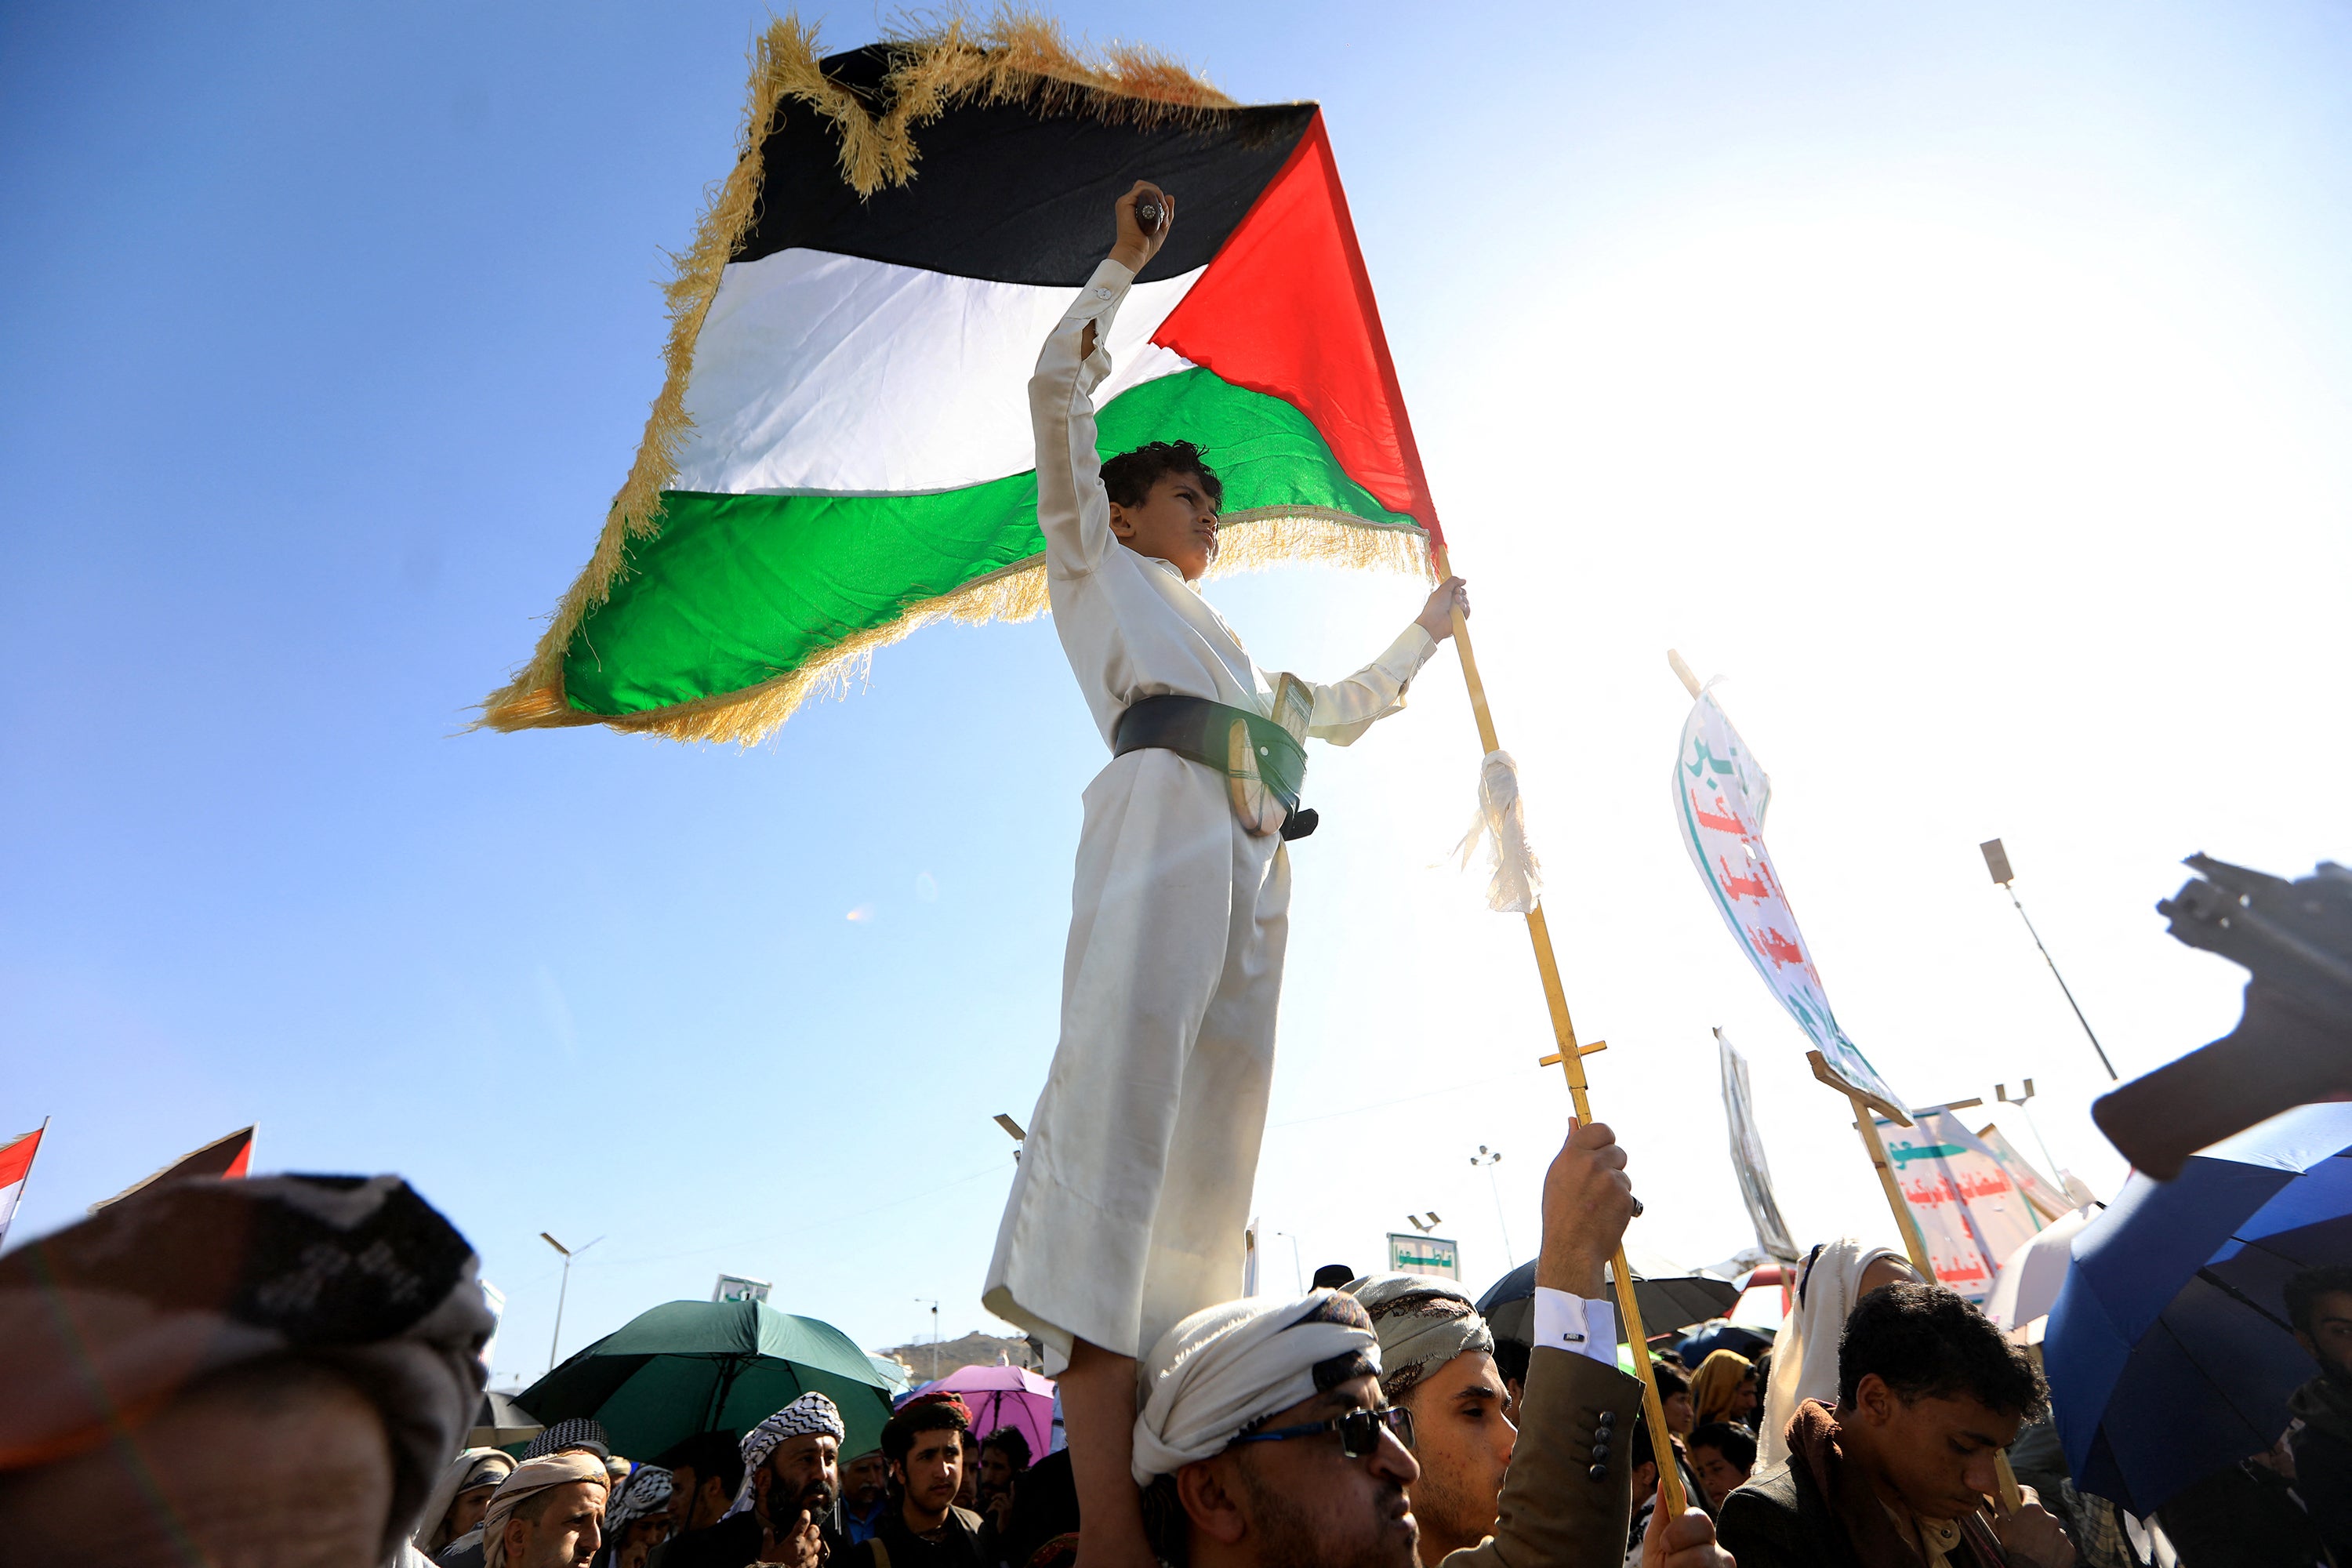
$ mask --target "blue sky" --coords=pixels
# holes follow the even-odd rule
[[[184,1150],[257,1120],[260,1169],[404,1172],[471,1237],[510,1300],[500,1380],[544,1367],[558,1276],[541,1228],[578,1246],[563,1349],[735,1270],[873,1346],[985,1324],[976,1293],[1012,1162],[992,1112],[1026,1116],[1050,1054],[1078,793],[1100,754],[1048,625],[927,631],[757,751],[695,750],[594,731],[463,734],[585,555],[658,385],[659,277],[731,153],[754,6],[12,7],[1,18],[0,450],[17,477],[0,592],[0,660],[26,700],[0,761],[0,1132],[56,1120],[15,1234],[52,1228]],[[2352,19],[2328,5],[1873,7],[1088,5],[1062,11],[1076,30],[1171,47],[1241,99],[1322,100],[1459,566],[1477,583],[1480,647],[1507,743],[1523,763],[1572,1003],[1652,1208],[1637,1241],[1700,1262],[1750,1240],[1724,1153],[1709,1026],[1748,1049],[1783,1203],[1801,1240],[1887,1223],[1841,1110],[1804,1077],[1800,1039],[1728,942],[1673,836],[1664,781],[1685,702],[1663,663],[1670,644],[1708,675],[1775,779],[1774,853],[1847,1030],[1921,1103],[2034,1074],[2048,1141],[2103,1192],[2122,1173],[2084,1114],[2097,1069],[1975,846],[2005,836],[2024,895],[2120,1066],[2140,1071],[2229,1027],[2237,973],[2169,942],[2150,909],[2196,848],[2285,873],[2347,853],[2336,601],[2347,573],[2352,340]],[[1325,831],[1302,847],[1279,1075],[1258,1191],[1274,1258],[1369,1262],[1408,1209],[1443,1212],[1479,1286],[1533,1244],[1535,1182],[1565,1114],[1522,932],[1441,862],[1470,812],[1477,749],[1449,654],[1399,718],[1316,766]],[[1213,588],[1265,667],[1338,674],[1377,652],[1419,601],[1402,579],[1284,570]],[[876,12],[825,9],[831,45],[868,42]],[[1503,1147],[1496,1208],[1467,1154]]]

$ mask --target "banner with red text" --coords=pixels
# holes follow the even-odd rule
[[[1760,976],[1846,1084],[1890,1110],[1906,1106],[1839,1026],[1763,841],[1763,824],[1770,795],[1770,781],[1710,693],[1701,693],[1684,724],[1673,779],[1675,816],[1683,839],[1721,918]]]
[[[1921,1117],[1912,1128],[1902,1128],[1882,1118],[1875,1121],[1908,1210],[1921,1229],[1938,1282],[1979,1305],[1990,1297],[2001,1261],[2037,1233],[2041,1226],[2000,1158],[1948,1111]]]
[[[2021,1194],[2043,1221],[2054,1220],[2082,1205],[2073,1200],[2058,1183],[2042,1174],[2003,1134],[1997,1124],[1990,1124],[1979,1130],[1978,1135],[1995,1156],[2004,1163]]]

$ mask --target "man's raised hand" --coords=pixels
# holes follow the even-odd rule
[[[1596,1300],[1605,1295],[1601,1270],[1618,1248],[1635,1206],[1626,1169],[1627,1156],[1606,1123],[1575,1124],[1572,1118],[1570,1137],[1546,1173],[1542,1200],[1543,1231],[1536,1283]]]
[[[1108,258],[1138,274],[1150,261],[1171,231],[1175,215],[1171,197],[1149,182],[1139,180],[1116,204],[1117,238]],[[1147,198],[1160,208],[1158,226],[1147,229],[1137,215],[1138,201]]]

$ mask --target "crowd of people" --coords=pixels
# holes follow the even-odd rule
[[[1899,1256],[1847,1239],[1813,1250],[1783,1328],[1758,1352],[1660,1348],[1654,1373],[1685,1511],[1666,1512],[1640,1383],[1622,1371],[1601,1270],[1633,1211],[1624,1151],[1597,1125],[1574,1131],[1548,1173],[1531,1340],[1502,1342],[1453,1281],[1336,1268],[1303,1297],[1238,1300],[1186,1317],[1142,1363],[1131,1472],[1155,1559],[1192,1568],[1713,1568],[1853,1563],[1861,1568],[2111,1568],[2154,1560],[2198,1568],[2352,1563],[2352,1268],[2310,1270],[2287,1293],[2295,1330],[2320,1372],[2295,1398],[2294,1436],[2139,1522],[2074,1488],[2050,1434],[2047,1393],[2034,1357],[1952,1291],[1916,1279]],[[825,1394],[805,1392],[748,1431],[706,1430],[641,1459],[621,1456],[594,1420],[557,1420],[516,1456],[459,1444],[479,1404],[488,1320],[464,1240],[397,1177],[193,1181],[108,1210],[0,1261],[0,1558],[34,1563],[398,1563],[403,1568],[1068,1568],[1085,1541],[1067,1449],[1037,1454],[1016,1426],[981,1433],[959,1395],[919,1392],[896,1408],[872,1452],[844,1454],[848,1425]]]

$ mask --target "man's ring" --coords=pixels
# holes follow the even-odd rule
[[[1644,1206],[1639,1197],[1634,1197],[1632,1201],[1633,1205],[1632,1212],[1633,1217],[1641,1217],[1644,1211]]]

